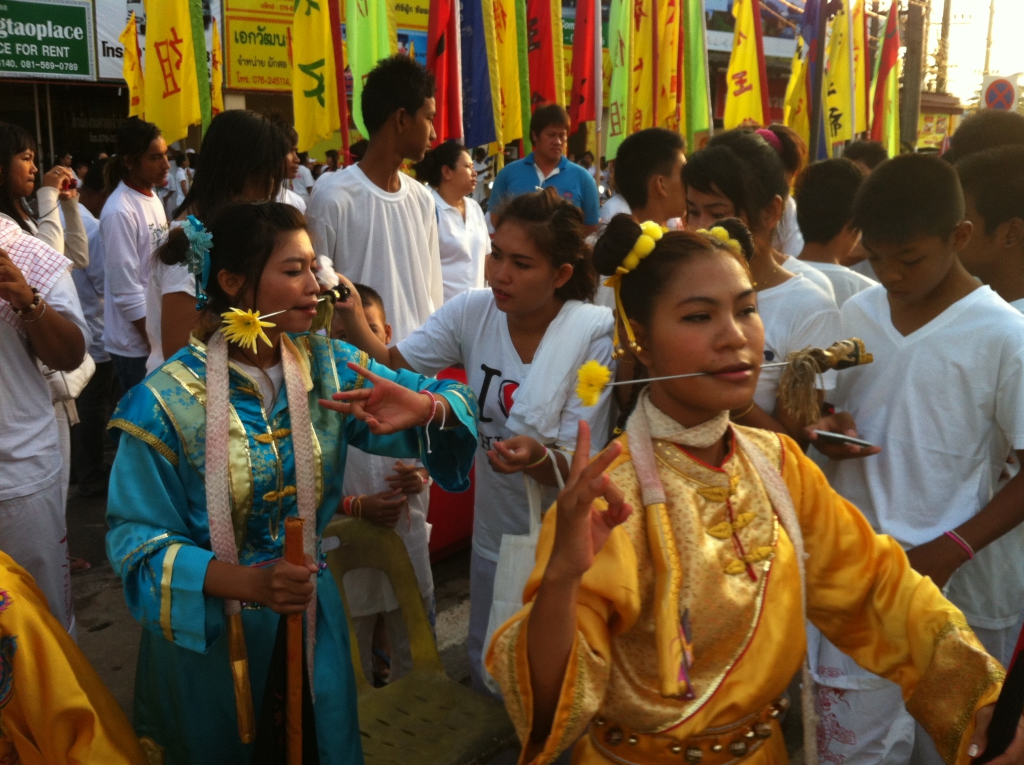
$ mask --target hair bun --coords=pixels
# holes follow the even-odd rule
[[[726,230],[730,237],[738,241],[743,251],[744,258],[749,262],[753,256],[754,252],[754,243],[750,230],[743,221],[735,217],[730,217],[717,220],[712,227],[720,227]]]
[[[614,275],[632,249],[643,232],[640,224],[629,214],[621,213],[614,216],[608,224],[594,246],[593,253],[594,264],[600,274],[607,276]]]

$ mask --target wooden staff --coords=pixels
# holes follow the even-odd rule
[[[303,613],[296,613],[287,615],[286,711],[287,765],[302,765],[302,697]],[[303,545],[303,520],[297,517],[290,517],[285,520],[285,560],[293,565],[305,566],[305,559]]]

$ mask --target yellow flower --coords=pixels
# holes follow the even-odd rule
[[[652,221],[647,221],[640,225],[643,234],[648,236],[656,242],[662,238],[664,230],[660,225]]]
[[[583,404],[588,407],[596,405],[602,392],[611,379],[611,372],[609,368],[601,364],[596,360],[590,360],[578,369],[578,378],[577,393]]]
[[[257,349],[256,340],[261,339],[269,346],[273,346],[263,329],[267,327],[276,327],[274,323],[260,320],[258,311],[247,310],[243,311],[237,308],[231,308],[231,310],[222,314],[225,336],[228,341],[236,343],[243,348],[248,348],[255,353]]]

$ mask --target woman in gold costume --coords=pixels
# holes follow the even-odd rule
[[[741,246],[727,231],[669,232],[622,215],[613,219],[595,249],[595,265],[611,277],[629,347],[653,378],[699,372],[702,376],[651,382],[641,395],[623,434],[592,462],[587,460],[589,432],[583,422],[570,480],[544,521],[535,568],[524,593],[525,608],[497,632],[486,657],[524,746],[521,762],[548,763],[572,745],[575,765],[783,764],[788,761],[778,719],[788,704],[783,694],[806,656],[805,617],[864,667],[901,685],[911,714],[928,730],[947,763],[966,763],[984,749],[984,736],[1004,674],[935,585],[911,569],[901,548],[889,537],[877,536],[856,508],[833,491],[817,468],[788,436],[730,424],[729,411],[741,411],[751,403],[763,354],[764,331]],[[1024,762],[1021,734],[998,764]],[[805,720],[807,762],[816,761],[813,720]],[[814,712],[805,672],[805,714]]]

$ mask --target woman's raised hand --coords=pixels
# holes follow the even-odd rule
[[[378,435],[388,435],[407,429],[425,425],[434,410],[434,404],[425,393],[411,390],[379,376],[355,363],[349,363],[348,367],[367,379],[373,386],[335,393],[330,400],[320,400],[320,406],[353,416],[366,423],[371,432]],[[444,406],[443,399],[436,397],[439,406]]]
[[[18,310],[24,309],[31,305],[34,299],[34,295],[22,272],[14,262],[9,259],[6,251],[0,248],[0,298],[10,303],[12,307]]]
[[[568,479],[557,500],[557,522],[554,546],[546,575],[578,579],[589,569],[615,527],[623,523],[633,511],[630,505],[624,501],[624,494],[605,472],[622,451],[622,446],[616,441],[594,459],[590,460],[590,431],[587,422],[580,420],[576,448]],[[603,511],[593,505],[598,496],[607,502],[607,510]]]

